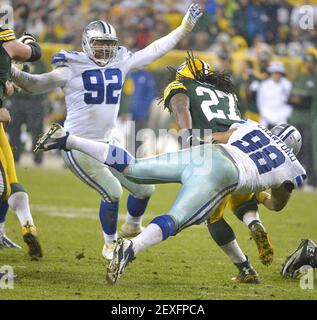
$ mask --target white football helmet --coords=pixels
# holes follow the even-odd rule
[[[101,20],[97,20],[90,23],[86,26],[83,33],[82,42],[82,48],[86,55],[96,63],[101,66],[105,66],[116,57],[117,52],[118,48],[118,40],[115,29],[108,23]]]
[[[282,140],[292,151],[295,155],[297,155],[301,148],[302,144],[302,138],[300,132],[293,126],[289,124],[281,124],[276,126],[271,129],[271,132]]]

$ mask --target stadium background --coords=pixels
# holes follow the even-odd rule
[[[272,268],[263,267],[257,260],[256,248],[248,239],[248,232],[232,215],[228,216],[242,246],[259,272],[263,283],[259,288],[234,286],[228,279],[236,272],[227,259],[209,238],[204,226],[199,226],[185,232],[161,247],[149,251],[134,264],[118,287],[104,291],[104,271],[100,255],[101,237],[95,235],[99,227],[97,217],[98,196],[65,170],[50,170],[63,167],[59,155],[54,153],[33,159],[31,131],[36,134],[54,121],[62,122],[65,115],[65,107],[61,91],[57,90],[47,96],[33,97],[21,93],[7,101],[13,120],[8,132],[12,142],[12,136],[19,135],[12,147],[19,166],[19,177],[29,191],[32,211],[37,222],[46,257],[39,265],[26,261],[25,252],[0,252],[5,262],[13,265],[20,277],[15,290],[0,293],[2,299],[23,298],[46,299],[50,298],[75,299],[95,298],[100,299],[265,299],[317,299],[316,290],[310,291],[301,290],[297,282],[285,281],[279,275],[280,265],[302,237],[316,237],[316,193],[297,192],[284,215],[275,216],[262,209],[264,221],[268,226],[276,252],[276,258]],[[205,10],[204,15],[190,36],[180,42],[174,50],[147,68],[144,73],[132,73],[125,83],[119,122],[119,131],[124,128],[127,120],[134,119],[151,128],[174,128],[173,119],[153,97],[160,97],[171,76],[167,66],[176,67],[184,61],[187,49],[192,48],[196,55],[208,61],[214,68],[232,71],[243,110],[256,118],[257,105],[248,99],[247,91],[251,75],[263,79],[268,75],[260,71],[260,62],[280,61],[285,65],[288,79],[295,83],[296,78],[306,72],[303,59],[306,52],[316,57],[317,37],[317,1],[206,0],[198,1]],[[0,1],[13,5],[15,16],[15,31],[18,37],[26,30],[34,34],[40,40],[43,51],[43,64],[35,67],[30,64],[31,72],[43,72],[50,69],[50,57],[62,48],[68,50],[81,50],[81,37],[84,26],[92,20],[101,19],[108,21],[117,29],[120,43],[133,51],[141,49],[154,40],[166,34],[179,24],[191,1],[159,0],[146,1],[46,0]],[[151,202],[145,224],[156,214],[164,212],[173,199],[177,186],[159,187]],[[309,114],[305,120],[311,135],[312,145],[317,146],[317,110],[317,93],[312,100]],[[299,25],[300,7],[306,4],[313,6],[315,26],[310,30],[302,30]],[[17,242],[21,243],[15,219],[11,213],[7,225],[8,234]],[[205,257],[199,265],[191,257],[198,247]],[[317,149],[313,159],[315,167],[307,168],[311,172],[317,172]],[[151,83],[151,86],[138,91],[136,83]],[[35,119],[40,119],[41,126],[34,128]],[[315,191],[313,185],[303,191]],[[141,95],[149,91],[148,100]],[[22,133],[16,128],[15,122],[22,128]],[[120,224],[125,213],[122,207]],[[27,120],[25,109],[31,114]],[[21,105],[20,109],[14,110],[15,105]],[[66,192],[60,195],[61,187]],[[140,94],[144,101],[140,105]],[[165,258],[157,262],[157,257]]]

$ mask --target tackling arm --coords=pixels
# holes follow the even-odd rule
[[[17,85],[21,88],[28,92],[37,94],[46,93],[60,87],[63,87],[67,82],[70,71],[68,67],[63,67],[57,68],[50,72],[36,75],[27,73],[20,70],[14,66],[12,66],[11,75],[12,79],[15,83]]]
[[[291,193],[294,188],[294,184],[289,181],[285,181],[280,187],[271,189],[271,194],[264,192],[256,193],[256,197],[260,204],[261,203],[268,209],[274,211],[280,211],[285,207],[289,200],[291,195]]]

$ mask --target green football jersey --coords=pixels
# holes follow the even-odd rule
[[[0,99],[1,101],[4,97],[5,85],[6,81],[10,79],[11,67],[11,58],[3,47],[3,43],[6,42],[11,41],[15,39],[15,36],[13,30],[9,29],[4,29],[0,28]]]
[[[216,89],[213,85],[196,81],[188,78],[184,78],[171,82],[166,88],[164,92],[164,106],[170,110],[169,104],[171,99],[175,94],[180,93],[186,94],[190,100],[190,111],[192,119],[192,125],[193,129],[210,129],[214,132],[222,132],[227,131],[232,124],[241,120],[241,115],[239,110],[239,106],[237,98],[235,94],[227,94],[222,91]]]

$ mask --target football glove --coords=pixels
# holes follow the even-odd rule
[[[24,44],[28,44],[32,42],[36,42],[36,41],[35,37],[32,34],[25,32],[24,33],[18,40],[22,43]]]
[[[189,8],[182,21],[181,25],[185,31],[186,32],[190,32],[194,27],[197,22],[202,15],[203,13],[201,10],[200,6],[197,4],[192,4]]]
[[[282,265],[281,276],[288,278],[298,278],[302,275],[302,271],[307,267],[316,268],[317,266],[317,246],[312,240],[308,239],[303,239],[298,247],[291,255],[287,257],[285,262]],[[302,267],[305,266],[305,268]]]

